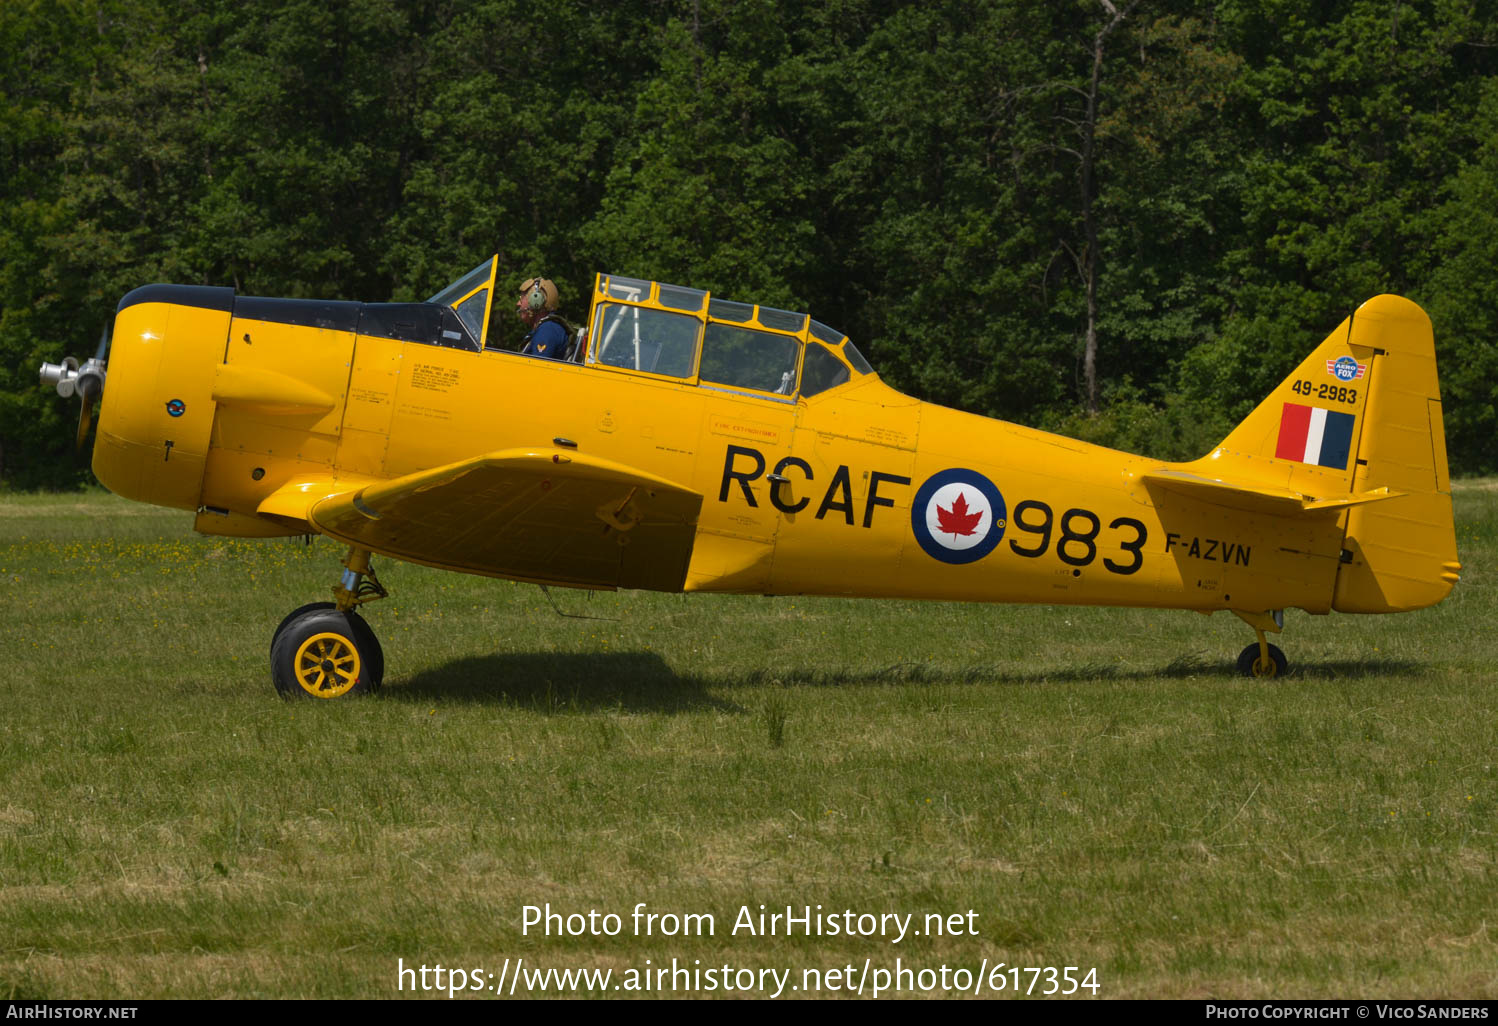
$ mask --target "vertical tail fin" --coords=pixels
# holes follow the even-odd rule
[[[1203,463],[1324,500],[1387,490],[1393,497],[1350,506],[1341,514],[1345,533],[1332,607],[1343,612],[1388,612],[1426,607],[1444,599],[1459,576],[1433,335],[1430,320],[1416,304],[1394,295],[1381,295],[1366,302],[1338,328],[1227,437]]]

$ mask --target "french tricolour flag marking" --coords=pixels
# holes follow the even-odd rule
[[[1284,403],[1275,457],[1338,469],[1346,469],[1355,421],[1355,415],[1326,409],[1291,403]]]

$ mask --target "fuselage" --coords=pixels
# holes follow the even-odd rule
[[[595,363],[570,363],[414,340],[440,338],[441,324],[394,331],[390,305],[373,314],[363,305],[245,299],[228,290],[153,286],[128,296],[117,318],[93,468],[107,487],[130,498],[196,511],[199,531],[246,536],[302,533],[308,525],[266,500],[305,480],[310,491],[388,480],[497,450],[524,447],[572,449],[641,469],[703,495],[686,590],[1220,609],[1330,608],[1343,536],[1339,518],[1251,517],[1144,485],[1139,474],[1167,464],[915,400],[862,373],[810,397],[771,396]]]

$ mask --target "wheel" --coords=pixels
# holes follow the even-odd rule
[[[379,688],[383,674],[383,653],[369,625],[355,612],[343,613],[322,604],[314,604],[312,608],[293,617],[281,627],[272,647],[271,660],[273,682],[280,693],[287,697],[337,698],[350,693],[369,693]]]
[[[1285,676],[1288,668],[1288,662],[1283,652],[1272,643],[1267,646],[1270,659],[1270,666],[1264,666],[1261,660],[1259,643],[1255,642],[1244,649],[1237,660],[1237,667],[1240,674],[1247,677],[1276,678]]]
[[[372,631],[357,613],[341,613],[335,609],[319,608],[303,613],[284,626],[273,644],[271,662],[273,682],[280,693],[287,697],[337,698],[349,693],[369,693],[379,688],[383,670],[383,657]]]
[[[360,648],[368,656],[374,688],[378,689],[383,679],[384,662],[382,647],[372,629],[364,618],[354,610],[348,614],[355,629],[361,631],[365,636],[363,640],[367,643],[367,648]],[[313,611],[337,609],[335,604],[330,602],[317,602],[307,604],[295,610],[284,618],[273,633],[270,654],[274,657],[276,643],[289,624],[298,618]]]
[[[361,615],[354,610],[347,614],[353,625],[353,629],[362,632],[364,644],[361,649],[367,657],[371,672],[370,676],[374,683],[371,690],[378,688],[383,680],[384,661],[382,647],[372,629]],[[273,633],[271,645],[271,656],[274,661],[275,646],[282,634],[293,621],[311,612],[323,610],[336,610],[335,604],[330,602],[316,602],[307,604],[295,610],[284,618]]]
[[[374,683],[372,689],[377,689],[383,681],[384,660],[382,648],[375,634],[364,618],[354,610],[348,614],[355,629],[363,632],[368,648],[361,648],[367,655],[371,670],[370,676]],[[289,624],[303,615],[320,610],[336,610],[335,604],[330,602],[313,602],[298,608],[284,618],[273,633],[271,645],[271,655],[274,660],[276,643]]]

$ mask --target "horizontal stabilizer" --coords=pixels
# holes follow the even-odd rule
[[[1156,487],[1202,501],[1236,510],[1273,515],[1287,515],[1324,512],[1334,514],[1347,507],[1395,497],[1401,494],[1386,487],[1363,492],[1328,496],[1312,496],[1287,487],[1270,485],[1237,483],[1176,470],[1161,469],[1142,473],[1141,478],[1148,487]]]

